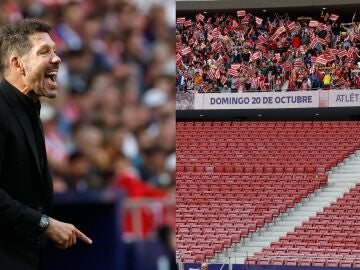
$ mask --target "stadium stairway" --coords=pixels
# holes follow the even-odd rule
[[[229,261],[233,264],[244,264],[246,257],[250,257],[264,248],[269,247],[272,242],[277,242],[281,237],[285,236],[289,232],[293,232],[296,227],[309,220],[309,218],[315,216],[317,212],[322,212],[325,207],[329,206],[341,197],[358,183],[360,182],[360,150],[352,154],[330,170],[328,173],[328,183],[324,185],[309,196],[284,213],[280,215],[271,222],[248,236],[239,243],[235,243],[232,247],[225,249],[224,252],[218,254],[208,262],[212,263],[228,263]]]

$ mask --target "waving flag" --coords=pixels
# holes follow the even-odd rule
[[[261,25],[263,21],[264,20],[260,18],[255,16],[255,18],[256,24]]]
[[[293,31],[295,29],[296,25],[295,21],[292,21],[291,23],[287,25],[287,27],[289,31]]]
[[[212,34],[214,38],[217,38],[219,36],[219,32],[217,28],[215,28],[212,30]]]
[[[207,74],[210,79],[214,79],[215,75],[213,71],[212,72],[211,70],[207,72]]]
[[[299,50],[301,54],[306,54],[306,50],[304,45],[303,45],[299,47]]]
[[[215,78],[220,79],[221,74],[220,73],[220,69],[218,68],[215,73]]]
[[[231,67],[231,69],[238,70],[239,69],[241,65],[239,64],[232,64]]]
[[[183,23],[185,27],[188,27],[192,25],[192,22],[190,18],[189,20],[187,20]]]
[[[181,61],[181,56],[178,52],[178,54],[176,54],[176,62],[178,65]]]
[[[257,51],[259,52],[252,53],[250,56],[249,62],[255,61],[256,60],[260,58],[261,56],[261,52]]]
[[[339,18],[339,16],[335,14],[331,14],[329,18],[330,20],[335,21]]]
[[[356,49],[354,47],[350,47],[347,53],[347,57],[350,58],[354,58],[356,54]]]
[[[294,60],[294,67],[303,67],[304,65],[304,63],[302,59],[300,58],[298,58]]]
[[[205,16],[203,14],[199,13],[196,17],[196,19],[200,21],[204,21]]]
[[[227,77],[223,75],[221,78],[221,80],[220,80],[223,85],[225,85],[227,81]]]
[[[341,86],[346,82],[344,78],[342,77],[341,77],[335,82],[335,86]]]
[[[237,70],[232,68],[228,69],[228,70],[227,74],[233,77],[238,77],[238,75],[239,75]]]
[[[246,15],[246,11],[244,10],[238,10],[237,12],[237,16],[240,17],[244,17]]]
[[[185,17],[181,17],[177,18],[177,19],[176,23],[179,24],[184,24],[185,20]]]
[[[309,27],[317,27],[319,23],[319,22],[315,20],[311,20],[309,23]]]
[[[339,52],[338,53],[339,58],[343,58],[343,57],[347,56],[347,51],[348,50],[344,49]]]
[[[322,55],[321,55],[317,57],[315,63],[322,65],[323,65],[325,66],[327,62],[327,59]]]
[[[232,23],[232,28],[236,29],[237,27],[238,29],[239,25],[236,21],[237,20],[233,20]]]
[[[181,50],[181,55],[186,55],[190,53],[191,53],[191,48],[190,47],[186,47]]]

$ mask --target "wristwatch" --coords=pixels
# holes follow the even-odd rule
[[[39,225],[41,232],[44,232],[47,228],[49,225],[49,217],[45,215],[42,215],[41,219],[40,220]]]

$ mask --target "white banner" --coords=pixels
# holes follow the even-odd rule
[[[329,107],[345,107],[360,106],[360,91],[358,90],[332,90],[327,92],[329,92]]]
[[[195,98],[194,109],[205,109],[209,110],[214,109],[259,109],[282,108],[312,108],[319,107],[319,91],[299,91],[295,92],[266,92],[244,93],[219,93],[199,94],[195,94]]]

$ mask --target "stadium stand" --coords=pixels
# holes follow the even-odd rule
[[[353,88],[360,87],[360,79],[359,75],[360,61],[359,45],[360,37],[360,26],[355,13],[352,18],[342,18],[338,15],[323,10],[318,16],[310,17],[275,13],[263,15],[262,13],[252,14],[244,9],[232,12],[211,14],[199,13],[195,16],[177,18],[176,35],[177,91],[214,92],[273,91],[291,91],[316,89]]]
[[[341,121],[325,122],[311,122],[177,122],[177,199],[176,222],[177,251],[184,262],[200,262],[211,258],[229,248],[235,243],[239,243],[254,232],[272,222],[279,214],[284,213],[328,182],[327,171],[360,148],[360,122]],[[264,251],[264,254],[258,254],[254,259],[248,258],[248,263],[270,264],[274,262],[265,255],[269,254]],[[286,264],[299,264],[295,258],[287,258]],[[287,237],[282,243],[293,244],[294,239]],[[334,221],[336,226],[342,227],[339,222]],[[283,244],[273,244],[281,249]],[[284,246],[286,254],[290,246]],[[277,252],[274,246],[269,252]]]
[[[248,259],[248,263],[257,263],[264,259],[270,259],[269,264],[292,265],[304,266],[308,265],[319,266],[344,267],[360,267],[360,247],[358,237],[360,231],[360,227],[358,223],[359,214],[360,198],[359,194],[360,188],[359,184],[330,206],[326,208],[301,226],[297,227],[294,232],[288,233],[287,237],[281,237],[279,242],[272,243],[269,248],[264,248],[263,251]],[[307,257],[307,260],[298,259]]]

